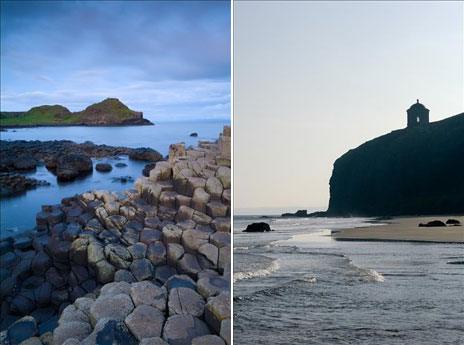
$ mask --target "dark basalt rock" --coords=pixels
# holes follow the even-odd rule
[[[198,137],[198,133],[196,132],[192,132],[190,135],[190,137]]]
[[[132,182],[135,180],[130,176],[121,176],[119,177],[114,177],[112,180],[112,182],[118,182],[123,183]]]
[[[461,224],[461,222],[459,220],[455,219],[448,219],[446,222],[447,225],[458,226],[462,225]]]
[[[461,174],[464,169],[464,112],[449,118],[417,127],[398,130],[369,141],[356,148],[349,151],[335,161],[330,183],[330,199],[328,211],[329,216],[361,216],[447,214],[464,214],[464,179]]]
[[[127,165],[128,164],[121,162],[119,162],[115,164],[115,167],[120,168],[126,167]]]
[[[309,217],[307,210],[299,210],[294,213],[284,213],[280,216],[285,217]]]
[[[93,167],[92,161],[88,156],[81,154],[71,154],[62,156],[57,159],[57,166],[55,172],[59,181],[70,181],[81,175],[84,175],[91,172]]]
[[[107,163],[97,163],[95,167],[95,171],[96,170],[100,172],[109,172],[113,169],[112,168],[111,164]]]
[[[270,224],[268,224],[264,222],[257,222],[259,223],[255,223],[249,224],[245,230],[242,231],[244,232],[267,232],[272,231],[269,225]]]
[[[425,223],[421,223],[420,222],[419,227],[446,227],[446,224],[443,222],[439,220],[435,220]]]
[[[149,174],[151,170],[155,168],[156,163],[148,163],[150,164],[146,164],[142,172],[143,176],[148,177],[149,177]]]
[[[39,186],[43,186],[50,185],[47,181],[43,181],[17,174],[11,173],[0,173],[0,198],[5,197],[9,197],[24,193],[28,190],[33,189]]]
[[[136,339],[129,331],[123,322],[119,322],[114,320],[107,321],[102,330],[98,331],[96,338],[96,343],[102,345],[136,345],[139,343]]]
[[[129,154],[129,158],[133,160],[147,161],[156,162],[163,159],[162,155],[157,151],[153,149],[149,148],[136,148],[138,149],[133,149]]]
[[[38,330],[37,329],[37,325],[36,321],[33,317],[29,316],[25,316],[17,321],[9,327],[7,332],[10,345],[15,345],[19,344],[23,341],[36,335]]]

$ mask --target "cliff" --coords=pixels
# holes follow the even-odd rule
[[[330,200],[327,214],[331,216],[371,216],[404,215],[448,214],[452,213],[464,214],[464,112],[444,120],[413,128],[397,130],[367,142],[355,149],[349,151],[335,161],[332,176],[330,180]]]
[[[0,115],[0,127],[22,127],[45,126],[67,126],[76,125],[99,126],[141,125],[153,125],[150,121],[143,118],[143,113],[134,111],[129,108],[116,98],[107,98],[104,101],[94,104],[79,112],[70,112],[66,107],[59,105],[45,105],[31,108],[28,112],[2,112]]]

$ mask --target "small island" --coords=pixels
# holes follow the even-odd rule
[[[153,125],[153,123],[143,117],[143,113],[131,110],[117,98],[107,98],[101,102],[90,105],[84,110],[77,112],[72,112],[62,105],[45,105],[34,107],[25,112],[0,112],[0,128],[14,128],[27,127],[50,126],[123,126],[146,125]]]

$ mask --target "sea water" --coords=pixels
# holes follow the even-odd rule
[[[133,148],[142,147],[152,148],[164,155],[168,154],[169,144],[183,142],[188,146],[197,144],[199,140],[213,140],[217,139],[227,121],[223,120],[209,121],[157,123],[153,126],[101,127],[45,127],[10,129],[6,132],[0,132],[1,140],[69,140],[79,143],[90,141],[96,144],[104,144],[114,146],[124,146]],[[113,170],[108,173],[102,173],[94,170],[91,174],[68,183],[59,183],[54,175],[43,166],[38,166],[36,171],[24,174],[30,177],[50,182],[50,186],[41,186],[17,196],[0,199],[0,238],[11,236],[34,228],[36,214],[44,204],[51,205],[60,203],[61,199],[91,190],[109,190],[117,192],[133,188],[133,182],[121,183],[114,178],[129,176],[135,181],[141,175],[146,162],[134,161],[125,156],[111,158],[93,159],[94,165],[99,162],[107,162],[113,164]],[[114,165],[119,162],[126,163],[126,167],[119,168]],[[190,137],[191,132],[197,132],[199,137]]]
[[[234,221],[234,344],[325,344],[370,344],[374,345],[415,344],[464,344],[464,265],[450,265],[447,262],[464,259],[464,246],[460,244],[438,244],[395,242],[344,242],[332,240],[330,232],[337,229],[373,225],[370,219],[356,218],[290,218],[247,216],[235,216]],[[242,233],[246,225],[258,221],[268,222],[275,231],[268,233]]]

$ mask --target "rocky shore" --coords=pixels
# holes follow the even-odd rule
[[[146,161],[150,164],[148,168],[152,168],[154,163],[162,159],[162,155],[155,150],[148,148],[139,148],[117,147],[105,145],[96,145],[91,142],[87,142],[79,144],[71,141],[62,140],[60,141],[0,141],[1,152],[0,169],[0,173],[7,174],[15,174],[35,170],[38,165],[45,165],[52,173],[56,175],[59,181],[71,181],[78,177],[92,172],[93,168],[93,164],[91,158],[114,157],[121,155],[126,155],[131,159],[135,160]],[[4,184],[5,190],[14,189],[14,185],[8,184]],[[4,179],[4,183],[8,182],[8,179]]]
[[[156,162],[148,177],[140,177],[135,184],[136,189],[117,194],[107,191],[91,191],[65,199],[58,205],[45,205],[36,217],[37,231],[20,237],[0,241],[1,279],[0,291],[2,320],[0,338],[2,344],[70,345],[75,344],[156,344],[187,345],[230,344],[230,251],[230,211],[231,180],[230,167],[230,127],[225,127],[217,142],[199,142],[198,148],[186,149],[183,144],[171,144],[168,159]]]
[[[39,180],[32,178],[26,177],[20,174],[0,173],[0,198],[5,197],[9,197],[17,195],[22,193],[28,190],[33,189],[39,186],[46,186],[50,184],[47,181]]]

